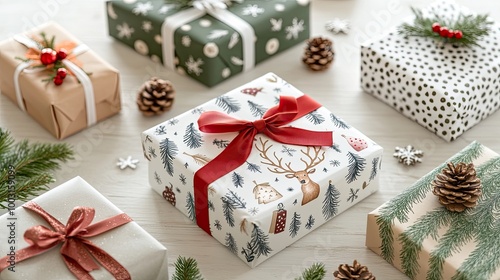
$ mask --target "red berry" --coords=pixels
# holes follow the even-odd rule
[[[440,36],[443,37],[448,37],[449,33],[449,31],[447,27],[441,27],[439,33]]]
[[[437,23],[433,23],[432,26],[432,31],[438,33],[439,33],[441,28],[440,24],[436,22]]]
[[[54,50],[49,48],[41,49],[40,60],[43,65],[47,65],[51,64],[55,62],[57,58],[57,54]]]
[[[53,83],[57,86],[61,85],[63,83],[63,79],[58,76],[57,76],[53,78]]]
[[[61,78],[62,79],[64,79],[67,75],[67,70],[64,68],[58,68],[57,72],[57,76]]]
[[[464,36],[463,35],[462,31],[459,30],[455,30],[454,32],[454,36],[456,39],[460,39]]]
[[[455,31],[453,30],[449,30],[448,36],[446,37],[451,38],[453,38],[455,33]]]
[[[58,51],[57,52],[57,58],[58,60],[62,60],[66,58],[68,54],[67,50],[63,48],[62,48]]]

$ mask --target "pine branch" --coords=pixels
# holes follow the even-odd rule
[[[160,142],[160,152],[161,156],[164,166],[165,169],[170,176],[173,176],[174,171],[173,160],[177,154],[178,150],[178,149],[175,143],[167,138],[166,138]]]
[[[314,110],[305,116],[307,120],[316,125],[320,124],[325,121],[325,119],[321,114],[316,111],[318,110]]]
[[[479,46],[478,42],[482,37],[487,36],[490,31],[490,27],[493,23],[488,20],[488,15],[466,15],[460,14],[457,19],[453,21],[449,19],[441,17],[435,12],[429,17],[425,17],[420,9],[411,8],[415,18],[412,24],[405,23],[398,27],[398,33],[406,37],[413,36],[423,37],[436,39],[441,41],[444,43],[449,43],[459,45],[466,47],[475,46]],[[443,27],[447,27],[450,30],[458,30],[462,32],[462,38],[440,36],[439,32],[434,32],[432,27],[434,23],[436,23]]]
[[[235,208],[240,208],[244,209],[246,208],[246,204],[242,198],[240,197],[234,192],[230,190],[228,194],[226,194],[225,198],[227,199],[228,203],[229,203]]]
[[[373,180],[377,176],[378,170],[379,169],[377,169],[380,158],[378,156],[377,158],[373,158],[372,163],[372,168],[371,173],[369,179],[369,181]]]
[[[337,214],[339,203],[340,193],[330,181],[323,201],[322,212],[325,219],[326,220],[327,220],[331,218]]]
[[[300,229],[301,222],[300,219],[301,217],[299,216],[301,215],[296,212],[295,211],[291,221],[289,231],[290,235],[292,238],[295,237]]]
[[[172,280],[202,280],[204,279],[198,267],[198,264],[196,260],[192,258],[187,258],[179,256],[176,261],[174,265],[175,267],[175,271],[173,275],[172,276]]]
[[[301,277],[295,278],[295,280],[322,280],[326,274],[326,272],[325,267],[323,263],[314,263],[308,268],[304,270]]]
[[[251,112],[254,117],[257,117],[262,118],[264,114],[267,110],[266,108],[261,105],[258,104],[249,100],[247,101]]]
[[[348,184],[356,180],[360,176],[362,171],[364,170],[366,162],[366,160],[358,155],[351,152],[348,152],[349,163],[348,168],[348,173],[345,177]]]
[[[307,222],[306,223],[305,228],[309,230],[314,226],[315,222],[315,218],[311,215],[310,215]]]
[[[232,253],[237,254],[237,250],[238,250],[236,242],[234,238],[230,233],[226,233],[225,241],[225,245]]]
[[[262,173],[260,169],[260,166],[259,165],[248,162],[246,162],[247,164],[247,169],[252,172],[255,172]]]
[[[229,114],[232,113],[236,112],[240,110],[240,106],[237,102],[237,101],[232,98],[228,96],[221,96],[216,98],[216,104]]]
[[[257,258],[261,255],[267,256],[272,250],[269,246],[269,236],[264,234],[264,233],[256,224],[252,224],[254,225],[251,236],[251,247],[252,251],[257,253]]]
[[[194,123],[190,123],[186,128],[185,135],[184,133],[183,141],[188,147],[192,149],[201,147],[203,142],[202,136],[201,135],[194,125]]]
[[[194,198],[190,191],[188,193],[186,199],[186,206],[188,213],[189,217],[192,221],[196,221],[196,213],[195,209]]]
[[[60,168],[60,164],[73,158],[73,152],[68,144],[55,144],[31,143],[26,140],[15,143],[9,132],[0,128],[0,165],[2,169],[0,171],[0,208],[8,208],[4,203],[8,201],[9,195],[12,199],[12,186],[14,186],[15,199],[25,201],[39,192],[48,189],[48,184],[55,181],[51,172]]]
[[[234,217],[233,215],[234,207],[225,196],[221,198],[223,203],[222,205],[223,213],[223,214],[229,226],[234,227],[235,223]]]
[[[235,172],[233,172],[232,177],[231,175],[233,184],[236,188],[240,187],[243,187],[244,181],[244,177],[239,174]]]
[[[343,119],[337,118],[332,112],[330,115],[331,120],[335,126],[340,127],[338,128],[347,129],[351,127],[342,120]]]
[[[425,197],[426,193],[430,190],[432,181],[435,177],[447,164],[444,163],[423,177],[410,187],[388,202],[380,211],[380,215],[376,221],[379,227],[379,232],[382,242],[381,247],[382,257],[387,261],[392,263],[394,257],[393,252],[393,245],[394,237],[392,227],[393,222],[396,218],[401,223],[406,223],[408,220],[408,215],[412,210],[413,205],[419,202]],[[479,142],[473,142],[456,155],[446,161],[468,163],[482,155],[483,147]]]

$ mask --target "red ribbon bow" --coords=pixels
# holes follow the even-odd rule
[[[271,108],[265,113],[262,119],[250,121],[236,119],[223,113],[213,111],[203,113],[198,120],[199,130],[208,133],[240,132],[220,154],[194,174],[194,193],[196,213],[196,218],[198,226],[210,234],[208,203],[208,185],[240,166],[245,162],[251,152],[254,138],[257,133],[262,133],[273,140],[281,143],[308,146],[333,146],[333,136],[331,131],[312,131],[291,127],[281,127],[321,107],[321,105],[308,96],[304,95],[297,98],[289,96],[281,96],[279,105]]]
[[[24,237],[26,241],[30,246],[16,252],[16,263],[43,253],[62,242],[63,243],[60,252],[68,268],[78,279],[85,280],[94,279],[88,272],[99,269],[95,259],[117,279],[131,279],[129,272],[117,261],[106,252],[85,238],[95,236],[115,228],[132,221],[130,217],[124,213],[112,217],[90,225],[95,215],[95,209],[88,207],[75,207],[65,226],[47,212],[35,202],[27,202],[23,207],[36,213],[49,223],[53,230],[42,225],[34,226],[26,230]],[[0,259],[0,271],[8,267],[8,256]]]

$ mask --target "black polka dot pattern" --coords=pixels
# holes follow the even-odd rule
[[[447,141],[451,141],[498,109],[500,105],[500,25],[494,24],[489,35],[479,42],[481,47],[466,48],[440,43],[428,38],[416,37],[405,38],[394,31],[388,34],[381,39],[363,44],[361,48],[361,84],[363,89],[396,109],[406,116],[417,122]],[[436,10],[446,13],[458,13],[456,7],[439,3]]]

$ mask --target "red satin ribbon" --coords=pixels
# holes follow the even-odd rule
[[[281,143],[308,146],[333,146],[333,136],[331,131],[312,131],[296,128],[283,126],[323,106],[306,95],[296,98],[289,96],[281,96],[279,105],[271,108],[265,113],[262,119],[250,121],[236,119],[223,113],[212,111],[203,113],[198,120],[199,130],[208,133],[240,132],[233,140],[220,154],[194,174],[194,193],[197,225],[210,234],[208,203],[208,186],[213,182],[243,164],[251,152],[254,138],[257,133],[262,133],[273,140]]]
[[[117,261],[106,252],[85,238],[95,236],[113,229],[129,222],[133,220],[129,216],[123,213],[90,225],[95,215],[95,209],[88,207],[75,207],[68,221],[66,227],[35,202],[27,202],[23,207],[36,213],[48,222],[53,229],[50,229],[42,225],[34,226],[26,230],[24,237],[26,241],[30,246],[16,252],[16,263],[44,253],[60,243],[63,243],[60,252],[68,268],[78,279],[85,280],[95,279],[88,272],[99,269],[99,265],[94,261],[96,260],[116,278],[124,280],[131,279],[129,272]],[[0,271],[8,267],[8,256],[0,259]]]

